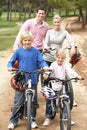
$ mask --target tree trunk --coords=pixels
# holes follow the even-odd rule
[[[9,14],[10,8],[10,4],[9,0],[7,0],[7,21],[9,21]]]

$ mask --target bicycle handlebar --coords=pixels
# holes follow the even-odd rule
[[[52,49],[53,48],[49,48],[49,50],[45,48],[43,51],[43,55],[45,53],[51,53],[51,51],[58,50],[56,48]],[[69,49],[69,50],[73,47],[70,46],[62,49],[65,49],[63,50]],[[74,47],[77,48],[77,46]]]
[[[57,50],[56,48],[52,49],[53,48],[49,48],[49,50],[45,49],[43,50],[42,54],[49,53],[49,55],[52,51]]]
[[[45,71],[43,69],[39,69],[32,71],[27,71],[19,69],[12,69],[12,71],[16,72],[20,71],[18,72],[22,72],[28,74],[39,73],[43,73]]]
[[[44,55],[46,53],[52,54],[50,53],[53,51],[58,49],[56,48],[52,49],[52,48],[47,49],[45,48],[42,53]],[[69,50],[73,47],[70,46],[62,49],[64,50],[68,49]],[[77,46],[74,47],[77,48]]]
[[[68,82],[72,80],[76,81],[79,80],[84,80],[84,78],[80,79],[76,77],[68,79],[63,79],[65,80],[61,79],[52,77],[48,77],[49,80],[55,80],[57,82],[62,81],[60,82],[64,82],[62,83]]]

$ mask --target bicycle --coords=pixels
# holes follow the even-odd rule
[[[67,82],[69,83],[66,83],[66,92],[68,96],[69,94],[70,102],[70,107],[71,111],[73,108],[74,96],[73,87],[71,81]],[[75,46],[76,52],[71,58],[69,61],[71,63],[71,67],[73,67],[81,58],[81,54],[79,52],[78,53],[77,46]],[[50,48],[49,50],[44,49],[43,52],[43,57],[46,56],[48,56],[49,55],[51,60],[52,57],[52,61],[50,62],[48,61],[50,66],[50,64],[51,64],[54,59],[55,61],[54,54],[55,54],[54,51],[55,53],[57,49],[55,47],[54,49]],[[69,51],[71,48],[72,47],[67,47],[65,48],[64,49],[64,50],[68,49]],[[69,79],[69,75],[66,75],[66,79]]]
[[[22,114],[20,118],[22,118],[23,115],[24,117],[27,121],[27,130],[31,130],[31,126],[32,116],[32,104],[36,105],[38,104],[34,104],[35,91],[36,90],[32,89],[32,84],[30,83],[32,83],[31,79],[31,75],[35,73],[42,73],[43,71],[43,69],[38,69],[34,71],[29,72],[22,70],[16,69],[14,69],[12,70],[15,75],[12,77],[11,86],[15,89],[19,91],[25,91],[25,100],[23,105],[22,103],[20,107],[19,108],[19,112],[22,106],[23,107],[24,107]],[[16,80],[13,78],[17,78],[18,82],[18,86],[17,84],[15,88],[14,85],[13,86],[12,81],[15,82],[12,80]],[[28,75],[28,81],[26,82],[24,78],[25,74]],[[20,77],[17,76],[21,75],[20,76]]]
[[[49,77],[49,81],[48,86],[43,87],[41,90],[42,95],[46,98],[51,101],[52,114],[52,118],[50,119],[53,119],[56,115],[57,112],[61,113],[60,114],[59,120],[60,124],[60,130],[71,130],[71,116],[70,103],[70,99],[68,94],[67,96],[66,89],[66,83],[67,83],[72,80],[72,81],[74,80],[76,82],[80,79],[76,78],[72,78],[63,80],[58,78]],[[54,91],[52,88],[51,82],[55,82],[54,81],[63,83],[62,84],[62,89],[58,92]],[[83,81],[83,78],[82,79]]]

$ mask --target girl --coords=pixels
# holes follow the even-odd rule
[[[67,66],[69,65],[65,63],[65,61],[66,55],[64,50],[60,49],[58,50],[57,50],[55,55],[56,57],[56,61],[53,62],[49,68],[50,69],[53,71],[50,73],[50,76],[61,79],[63,79],[64,81],[66,74],[70,74],[74,76],[74,77],[78,77],[79,79],[83,78],[77,74],[73,69],[70,68],[72,67]],[[48,126],[49,125],[51,120],[50,121],[51,115],[51,106],[50,102],[51,104],[50,100],[47,100],[46,98],[46,119],[44,123],[43,124],[44,126]],[[62,86],[60,82],[53,82],[52,85],[52,89],[55,91],[60,91]],[[48,75],[45,73],[43,76],[45,80],[48,78]]]

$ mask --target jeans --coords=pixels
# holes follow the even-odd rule
[[[52,109],[51,104],[51,100],[46,99],[46,117],[51,118],[52,116]],[[56,107],[56,99],[53,99],[53,101]]]
[[[25,91],[22,92],[15,90],[14,103],[12,109],[12,114],[10,119],[10,123],[11,122],[16,125],[18,122],[19,116],[19,112],[21,107],[24,103],[25,99]],[[36,111],[37,99],[37,85],[32,85],[32,89],[36,90],[35,91],[34,103],[32,103],[32,119],[35,119],[36,115]]]

